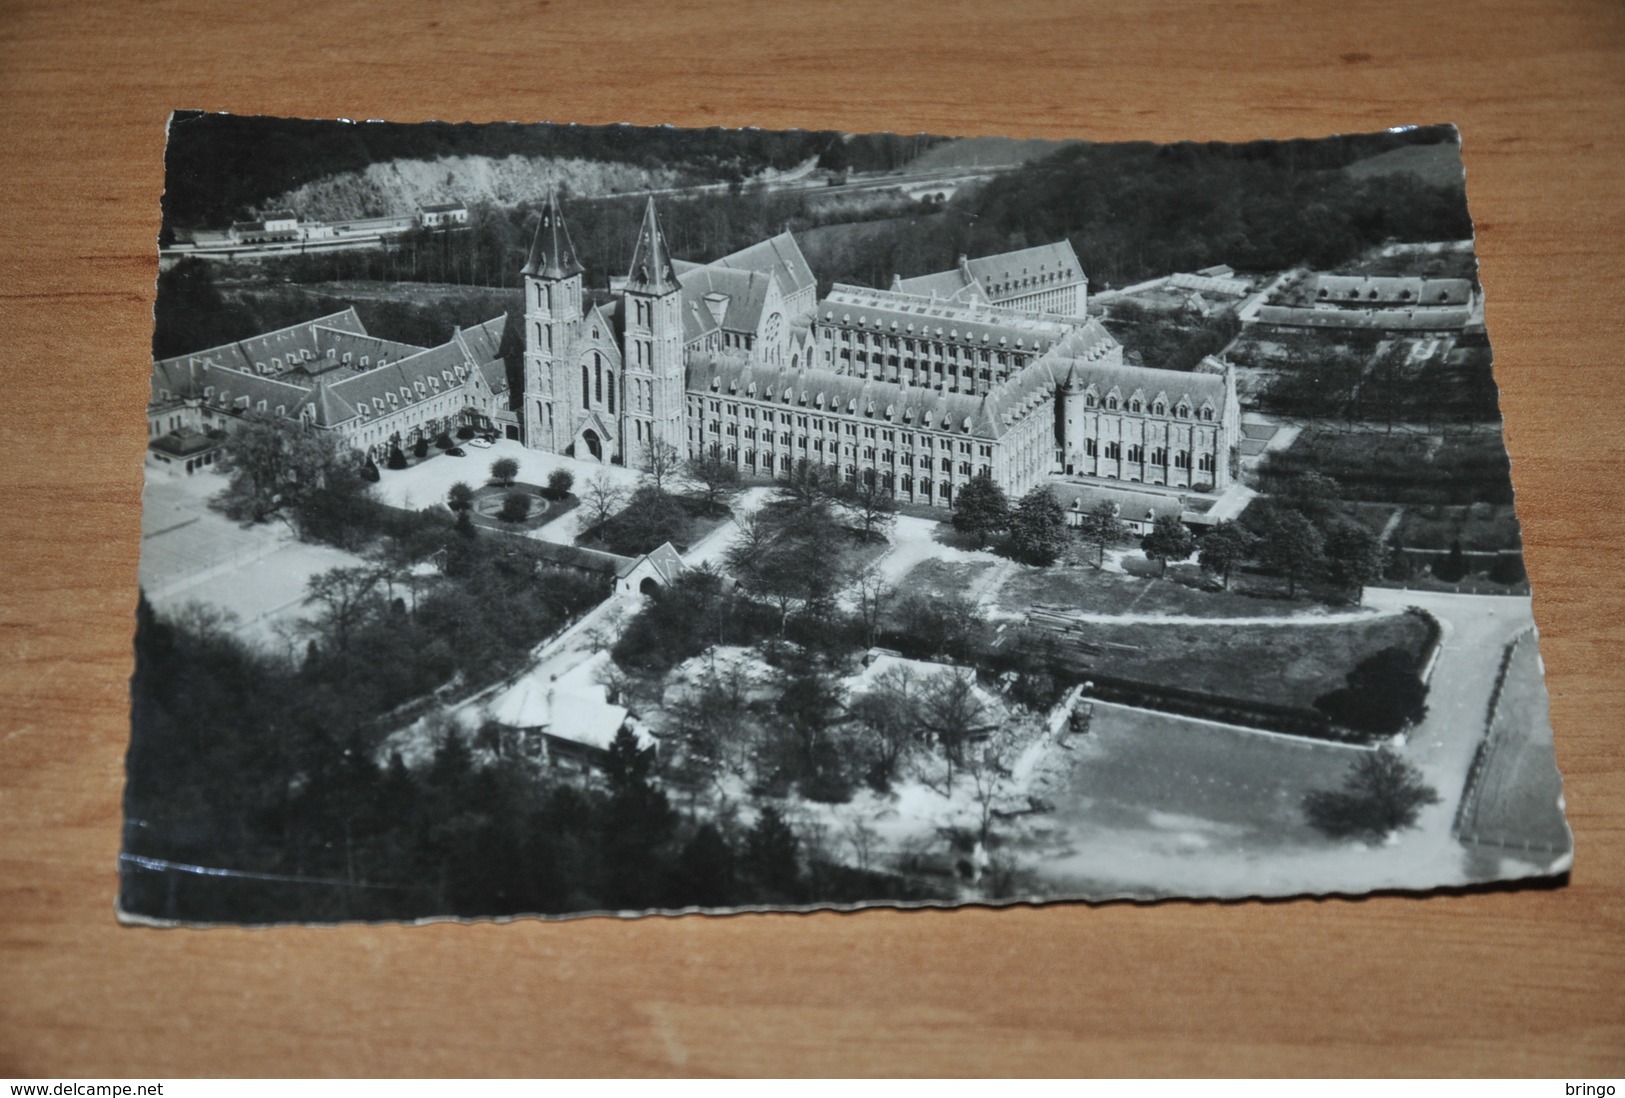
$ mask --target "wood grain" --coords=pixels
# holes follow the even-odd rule
[[[1602,2],[1139,3],[575,3],[39,3],[0,3],[0,129],[7,181],[0,193],[0,307],[10,428],[0,493],[0,1075],[773,1073],[1052,1074],[1619,1074],[1625,1067],[1624,599],[1617,568],[1622,540],[1621,223],[1625,215],[1625,6]],[[767,916],[261,931],[121,930],[113,919],[157,221],[165,117],[171,107],[359,118],[741,124],[1154,140],[1288,137],[1449,120],[1461,125],[1497,363],[1578,854],[1567,888],[1419,898]]]

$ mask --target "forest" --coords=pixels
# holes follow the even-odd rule
[[[170,121],[163,214],[165,227],[223,227],[247,216],[260,203],[313,180],[394,159],[428,160],[456,156],[576,158],[675,169],[695,183],[740,181],[769,167],[786,169],[816,155],[834,170],[879,170],[901,167],[906,158],[946,138],[879,134],[849,137],[830,131],[560,125],[545,123],[402,123],[290,119],[180,111]]]

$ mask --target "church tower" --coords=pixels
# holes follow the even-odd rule
[[[525,445],[561,453],[572,443],[574,432],[574,410],[582,404],[571,365],[582,322],[582,267],[577,260],[558,202],[550,189],[540,216],[523,271],[526,307],[525,356]]]
[[[663,440],[675,448],[680,455],[687,456],[686,391],[681,289],[650,197],[646,209],[623,294],[625,325],[624,367],[626,383],[626,409],[625,432],[629,464],[641,464],[652,440]]]

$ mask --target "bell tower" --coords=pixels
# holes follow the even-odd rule
[[[577,383],[569,367],[579,335],[582,317],[582,266],[578,262],[556,197],[550,188],[540,215],[526,263],[522,269],[525,297],[525,445],[560,453],[570,445],[574,432],[573,409],[580,407],[580,394],[573,391]]]
[[[685,457],[688,452],[686,425],[686,388],[681,287],[676,276],[651,197],[648,202],[623,293],[625,323],[626,431],[630,462],[641,463],[649,445],[656,440],[667,442]]]

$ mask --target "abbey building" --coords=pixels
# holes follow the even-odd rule
[[[787,232],[707,264],[673,260],[649,201],[626,278],[613,280],[609,299],[590,304],[562,211],[551,197],[544,206],[526,264],[524,438],[527,445],[591,460],[638,465],[662,442],[685,456],[718,455],[752,477],[786,476],[801,459],[836,470],[847,483],[882,483],[904,501],[948,507],[960,485],[985,472],[1014,497],[1058,474],[1218,491],[1229,483],[1239,434],[1239,408],[1232,372],[1213,362],[1214,372],[1180,372],[1126,366],[1117,340],[1086,314],[1087,280],[1066,242],[958,263],[954,270],[895,282],[886,291],[838,284],[819,302],[815,277]]]

